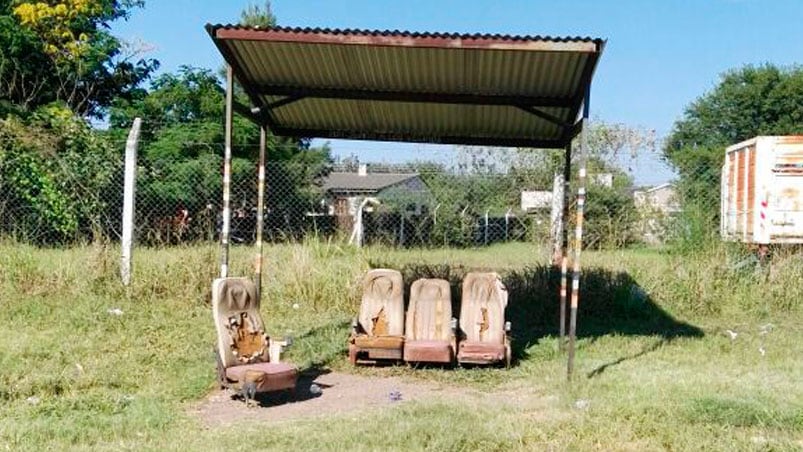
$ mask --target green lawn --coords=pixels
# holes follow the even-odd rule
[[[122,289],[117,278],[118,250],[96,246],[58,250],[3,243],[0,251],[0,450],[84,449],[99,450],[290,450],[409,450],[512,450],[661,450],[801,450],[803,446],[803,327],[800,323],[803,265],[797,256],[777,256],[772,269],[731,269],[740,256],[734,249],[719,248],[688,257],[650,250],[584,253],[585,274],[580,309],[576,376],[570,385],[565,380],[565,356],[556,350],[557,277],[545,266],[546,254],[535,245],[509,244],[476,250],[396,250],[380,248],[357,250],[334,243],[268,246],[263,311],[271,335],[293,334],[296,340],[286,357],[306,369],[327,367],[352,372],[343,359],[349,322],[358,307],[358,283],[363,272],[374,265],[401,268],[408,283],[417,276],[442,276],[457,284],[467,269],[496,269],[502,272],[512,295],[507,317],[513,321],[517,362],[512,369],[455,369],[361,368],[359,374],[431,380],[490,395],[483,398],[445,398],[394,405],[360,414],[289,422],[268,427],[255,423],[208,429],[187,411],[213,389],[212,326],[208,289],[217,269],[217,247],[210,246],[137,251],[133,286]],[[237,247],[232,252],[233,274],[248,274],[253,251]],[[732,340],[725,330],[739,334]]]

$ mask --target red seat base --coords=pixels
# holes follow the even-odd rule
[[[254,371],[263,372],[268,375],[257,388],[257,392],[268,392],[295,388],[298,376],[298,369],[287,363],[280,362],[276,363],[259,363],[247,364],[226,368],[225,372],[227,379],[238,383],[245,375],[246,371]]]
[[[452,363],[454,356],[454,352],[450,342],[442,340],[417,340],[415,341],[409,341],[405,344],[404,353],[404,360],[410,362]]]
[[[457,360],[462,363],[483,364],[489,364],[504,361],[506,356],[506,346],[502,344],[468,341],[460,342]]]

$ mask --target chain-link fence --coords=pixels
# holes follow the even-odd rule
[[[402,164],[360,164],[352,159],[336,164],[329,162],[270,161],[266,166],[264,237],[269,242],[299,241],[311,237],[402,247],[473,247],[513,241],[548,243],[554,235],[556,176],[563,171],[561,152],[531,151],[547,155],[534,161],[510,160],[502,166],[472,155],[471,164],[452,164],[456,157],[445,156],[437,161],[419,161]],[[99,239],[120,240],[123,192],[123,143],[116,143],[107,155],[88,160],[86,156],[52,155],[38,160],[23,152],[0,153],[0,235],[36,244],[69,244]],[[654,156],[640,156],[636,170],[632,162],[590,160],[585,233],[585,247],[619,248],[638,244],[660,245],[674,239],[718,231],[720,167],[716,161],[677,177]],[[218,240],[222,222],[222,148],[218,146],[199,152],[140,154],[137,165],[135,213],[135,241],[142,246],[164,246]],[[253,158],[239,157],[233,161],[231,240],[235,243],[254,242],[257,219],[257,168]],[[647,174],[659,180],[649,185],[641,182]],[[465,147],[460,150],[462,162],[473,151]],[[572,183],[569,199],[573,202],[577,187]]]

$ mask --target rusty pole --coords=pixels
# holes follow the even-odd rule
[[[577,215],[575,236],[572,283],[569,334],[569,347],[567,367],[567,379],[571,380],[573,372],[575,351],[576,333],[576,321],[579,302],[579,294],[581,271],[580,259],[582,248],[583,227],[586,192],[586,181],[588,142],[588,125],[590,94],[590,86],[586,92],[582,122],[580,150],[580,162],[576,209]]]
[[[232,153],[232,122],[233,100],[233,73],[231,65],[227,65],[226,70],[226,88],[225,111],[225,141],[223,175],[223,188],[222,224],[220,241],[221,245],[221,254],[220,277],[224,278],[228,276],[229,264],[229,240],[231,219],[230,200],[231,167]]]
[[[569,215],[570,211],[569,206],[570,190],[571,168],[571,160],[572,148],[570,142],[566,147],[565,152],[563,190],[561,232],[561,252],[560,307],[559,350],[565,350],[566,316],[567,293],[568,271],[568,243]]]
[[[263,259],[263,238],[264,216],[265,169],[267,132],[266,127],[263,125],[260,129],[259,157],[258,170],[257,200],[256,237],[255,274],[256,292],[257,300],[261,300],[262,273]]]

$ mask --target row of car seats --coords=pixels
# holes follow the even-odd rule
[[[349,358],[352,364],[373,363],[384,360],[402,360],[413,363],[433,363],[490,364],[503,362],[509,366],[511,357],[509,334],[510,324],[504,320],[508,294],[498,274],[474,272],[467,274],[463,280],[459,322],[452,315],[450,283],[442,279],[417,279],[410,287],[409,301],[406,315],[404,311],[404,287],[401,272],[389,269],[373,269],[365,274],[359,316],[352,322],[352,331],[349,341]]]
[[[365,274],[359,318],[354,321],[349,344],[349,358],[353,364],[390,360],[414,362],[491,364],[501,362],[510,364],[509,322],[504,321],[507,293],[497,273],[468,273],[463,282],[459,324],[452,316],[450,285],[443,279],[419,279],[411,284],[408,310],[405,316],[403,295],[404,289],[402,276],[397,270],[375,269]],[[254,283],[248,278],[218,278],[212,284],[212,307],[217,336],[215,351],[219,387],[239,390],[247,402],[257,393],[275,391],[294,391],[298,377],[298,368],[280,360],[281,349],[290,341],[272,339],[266,334]]]

